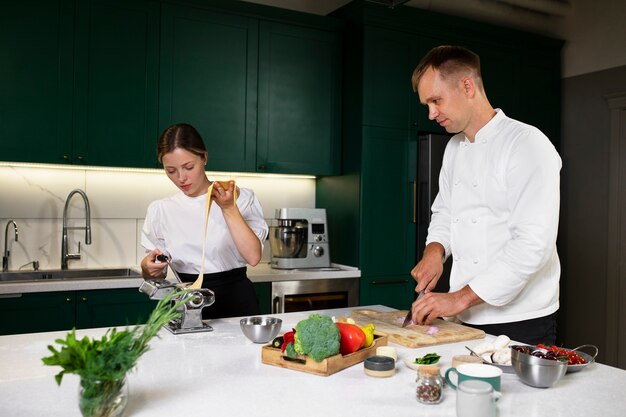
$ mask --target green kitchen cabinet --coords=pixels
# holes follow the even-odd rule
[[[75,326],[75,319],[76,299],[75,290],[65,292],[31,293],[4,295],[0,296],[0,314],[3,318],[0,322],[0,335],[67,330]]]
[[[405,129],[392,129],[369,127],[363,127],[361,190],[361,236],[360,265],[364,276],[377,276],[406,274],[414,267],[416,248],[414,182],[416,178],[416,139]]]
[[[63,155],[69,155],[72,144],[72,85],[74,5],[72,0],[28,0],[22,1],[3,2],[0,14],[0,53],[2,57],[0,68],[0,157],[1,161],[64,163]]]
[[[3,54],[3,64],[0,69],[0,122],[2,126],[2,161],[35,162],[115,166],[156,167],[155,141],[157,128],[157,97],[159,25],[159,5],[157,1],[139,0],[63,0],[15,2],[5,4],[0,19],[0,50]]]
[[[409,274],[392,276],[369,276],[361,278],[360,291],[360,305],[369,305],[380,304],[397,309],[404,310],[409,308],[414,299],[414,294],[415,282]]]
[[[271,314],[271,303],[272,299],[271,295],[271,282],[258,282],[252,284],[255,290],[261,312],[261,314]]]
[[[420,104],[418,95],[414,92],[411,83],[411,77],[422,56],[433,47],[441,44],[442,40],[426,36],[421,36],[403,31],[391,30],[385,27],[365,26],[363,30],[363,63],[362,67],[363,79],[363,125],[402,129],[412,129],[431,130],[435,132],[444,131],[437,124],[429,121],[426,107]]]
[[[139,292],[135,287],[130,289],[121,289],[78,291],[76,293],[76,328],[89,328],[132,325],[145,322],[157,303],[156,301],[149,299],[147,295]]]
[[[164,4],[162,22],[161,67],[159,126],[161,130],[173,123],[188,123],[196,127],[203,138],[208,151],[208,166],[209,170],[277,173],[326,174],[339,173],[340,129],[340,79],[339,38],[336,32],[185,6]]]
[[[0,296],[0,313],[5,319],[0,324],[0,335],[9,334],[69,330],[74,327],[79,328],[105,327],[133,325],[145,321],[157,303],[150,299],[144,294],[139,293],[136,288],[122,289],[73,291],[30,293],[25,293],[17,295],[6,295]]]
[[[73,144],[70,162],[75,164],[111,166],[156,167],[158,61],[159,53],[159,2],[144,0],[76,0],[76,39],[74,59],[75,66]]]
[[[340,155],[340,38],[336,32],[315,29],[268,21],[261,21],[259,33],[259,86],[258,109],[257,172],[329,175],[339,173]]]
[[[203,138],[208,151],[208,169],[215,171],[256,171],[257,54],[258,50],[258,19],[197,8],[164,3],[162,10],[161,32],[162,36],[161,48],[159,99],[159,132],[174,123],[188,123],[194,126]]]

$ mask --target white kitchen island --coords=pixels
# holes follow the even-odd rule
[[[319,417],[337,416],[350,417],[455,416],[456,392],[449,387],[445,388],[443,402],[437,405],[422,405],[415,398],[415,371],[406,367],[401,358],[414,358],[434,351],[442,356],[442,371],[450,366],[452,356],[467,353],[465,346],[476,346],[482,340],[475,340],[424,348],[410,349],[390,343],[398,350],[397,373],[387,379],[366,376],[361,363],[327,377],[317,376],[261,363],[261,345],[251,343],[241,333],[238,318],[211,320],[214,332],[180,335],[172,335],[163,328],[159,338],[151,341],[151,349],[140,360],[137,367],[129,376],[129,402],[125,416],[176,416]],[[47,346],[68,332],[51,332],[5,336],[0,336],[0,416],[80,416],[77,404],[79,376],[67,375],[59,388],[52,378],[61,368],[44,366],[40,359],[48,355]],[[600,364],[593,364],[579,372],[568,374],[552,388],[542,389],[526,386],[513,374],[503,374],[501,399],[498,404],[498,415],[526,417],[626,416],[626,371]],[[308,316],[310,312],[275,315],[283,319],[281,334]],[[78,336],[100,337],[107,329],[89,329],[77,331]],[[348,316],[351,309],[323,310],[323,314]],[[381,311],[393,310],[383,306],[366,306]]]

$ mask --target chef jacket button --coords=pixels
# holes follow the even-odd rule
[[[477,219],[475,218],[473,218],[472,221],[472,223],[477,223]]]
[[[478,259],[474,259],[473,262],[474,264],[478,264],[479,262],[479,260]]]
[[[458,218],[454,218],[453,221],[454,223],[458,223],[459,219]]]
[[[477,187],[478,185],[478,183],[477,182],[473,182],[472,186],[473,184],[473,187]]]
[[[456,181],[455,179],[454,185],[457,186],[460,182],[461,181],[457,179]]]

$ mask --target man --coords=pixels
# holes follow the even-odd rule
[[[531,344],[556,342],[556,313],[559,307],[560,265],[556,245],[559,210],[559,185],[560,157],[546,136],[534,127],[509,118],[499,109],[494,109],[488,100],[482,82],[479,57],[467,49],[456,46],[441,46],[433,49],[422,59],[412,75],[412,86],[419,95],[420,102],[428,107],[429,117],[454,135],[446,146],[439,182],[440,190],[432,206],[432,216],[423,257],[410,273],[417,282],[416,292],[425,291],[425,295],[412,304],[412,318],[415,323],[428,324],[438,317],[457,316],[462,322],[495,335],[506,334],[513,340]],[[443,263],[448,256],[453,256],[449,293],[431,293],[443,271]]]

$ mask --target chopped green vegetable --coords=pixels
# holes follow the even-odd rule
[[[422,365],[425,365],[436,364],[438,361],[442,357],[435,353],[429,353],[425,355],[426,356],[416,358],[414,363]]]
[[[295,352],[309,356],[318,362],[328,357],[338,354],[340,350],[340,333],[338,327],[329,316],[315,314],[311,314],[308,319],[302,320],[296,325],[294,338],[295,338],[294,346]]]

